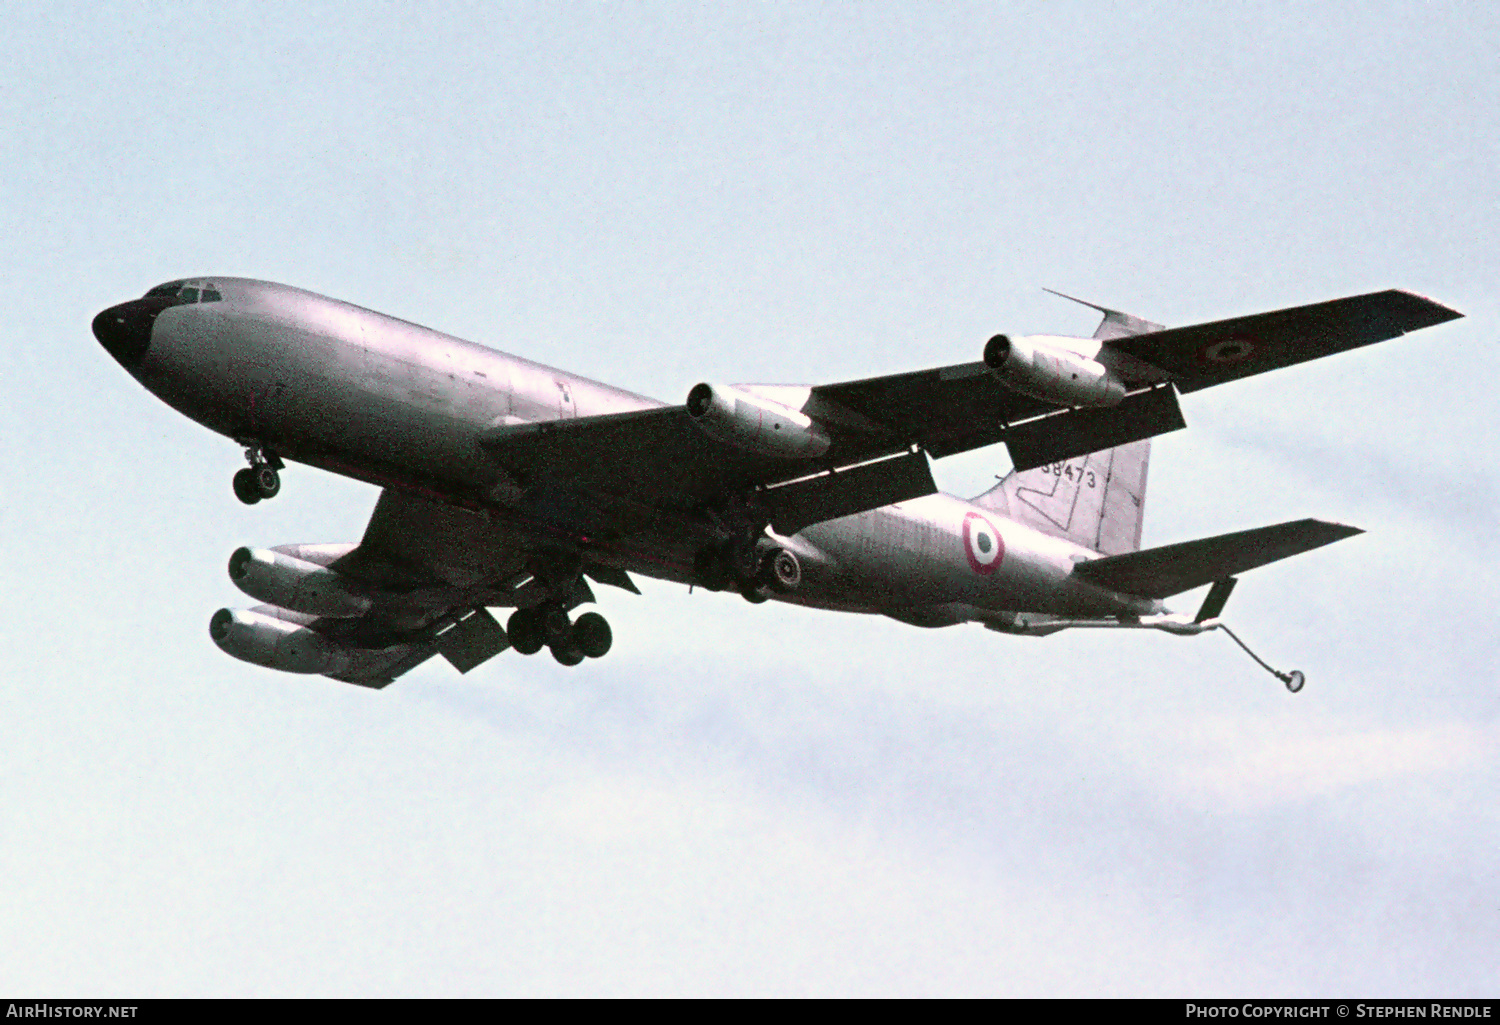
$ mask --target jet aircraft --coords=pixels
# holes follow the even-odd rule
[[[438,653],[463,673],[507,649],[531,655],[545,647],[564,666],[605,655],[613,637],[599,612],[574,613],[602,584],[638,593],[630,574],[832,610],[878,614],[925,628],[975,622],[1002,633],[1039,636],[1071,628],[1146,628],[1190,635],[1222,627],[1219,616],[1239,573],[1361,532],[1355,527],[1306,519],[1142,551],[1140,545],[1151,437],[1185,427],[1178,395],[1440,325],[1462,314],[1426,298],[1395,289],[1175,329],[1107,308],[1093,337],[994,335],[975,361],[883,377],[814,386],[698,384],[674,406],[287,285],[213,275],[172,281],[97,314],[91,327],[99,342],[139,383],[181,413],[244,446],[248,465],[233,476],[233,492],[246,504],[276,497],[288,459],[352,477],[383,488],[360,542],[239,548],[228,559],[233,584],[263,605],[215,612],[209,634],[227,654],[261,666],[380,688]],[[990,490],[969,500],[937,492],[928,460],[1001,442],[1015,469]],[[1169,612],[1163,599],[1212,583],[1195,616]],[[1256,661],[1298,691],[1304,678]],[[504,628],[487,609],[512,608]]]

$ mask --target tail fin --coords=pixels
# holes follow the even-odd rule
[[[1051,535],[1068,539],[1109,556],[1137,551],[1140,546],[1150,445],[1148,439],[1020,472],[1014,470],[995,487],[972,502]],[[1047,289],[1050,293],[1099,311],[1104,316],[1093,337],[1102,341],[1163,330],[1160,324]]]
[[[1117,555],[1137,551],[1140,546],[1150,448],[1149,439],[1024,471],[1013,471],[988,492],[974,499],[973,503],[1053,536],[1067,539],[1106,555]]]
[[[1107,340],[1164,330],[1164,325],[1148,321],[1130,314],[1108,308],[1050,289],[1043,289],[1049,293],[1093,309],[1104,315],[1103,319],[1093,335],[1095,339]]]

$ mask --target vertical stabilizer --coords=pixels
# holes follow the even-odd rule
[[[1020,472],[1012,471],[998,485],[972,502],[1050,535],[1065,538],[1106,555],[1120,555],[1140,550],[1150,444],[1148,439]],[[1099,311],[1104,316],[1093,337],[1104,341],[1163,330],[1163,325],[1048,289],[1053,294]]]
[[[1094,339],[1107,340],[1154,332],[1163,330],[1164,326],[1133,315],[1105,307],[1050,289],[1043,289],[1049,293],[1093,309],[1103,314],[1103,319],[1093,335]]]
[[[1140,547],[1150,446],[1149,439],[1021,472],[1013,471],[990,491],[974,499],[974,503],[1053,536],[1065,538],[1109,556],[1137,551]]]

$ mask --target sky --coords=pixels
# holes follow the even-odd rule
[[[0,409],[0,638],[0,991],[47,996],[425,996],[595,995],[1492,996],[1500,989],[1500,737],[1495,410],[1500,219],[1500,13],[1458,3],[258,4],[209,4],[61,4],[14,9],[0,32],[0,370],[7,385]],[[380,692],[259,669],[219,653],[206,628],[217,607],[246,603],[224,571],[235,546],[358,539],[377,495],[372,487],[294,465],[276,501],[245,508],[229,490],[242,453],[139,388],[90,336],[93,313],[171,278],[218,273],[291,283],[673,402],[699,380],[817,383],[968,361],[994,332],[1091,334],[1096,315],[1041,291],[1049,287],[1175,326],[1399,286],[1467,313],[1439,329],[1183,398],[1188,427],[1154,445],[1144,542],[1152,546],[1309,516],[1361,525],[1368,534],[1243,576],[1224,618],[1274,665],[1309,675],[1294,697],[1222,637],[1103,632],[1016,639],[969,626],[933,631],[641,581],[643,597],[601,588],[615,649],[575,670],[509,653],[462,677],[437,659]],[[999,448],[935,463],[941,488],[972,496],[1009,467]]]

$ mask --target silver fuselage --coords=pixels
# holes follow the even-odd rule
[[[213,278],[221,301],[171,306],[156,315],[145,354],[128,368],[141,384],[186,416],[230,438],[267,445],[284,457],[387,487],[418,493],[483,512],[512,531],[522,547],[540,537],[584,547],[599,561],[643,575],[685,583],[693,580],[693,555],[709,525],[688,515],[649,517],[649,525],[606,540],[556,515],[539,517],[519,499],[505,474],[477,443],[481,433],[494,427],[660,407],[655,400],[300,289],[245,279]],[[937,494],[812,526],[782,542],[800,557],[805,574],[802,586],[785,600],[823,608],[886,614],[917,625],[938,626],[975,619],[999,626],[1006,614],[1024,612],[1069,616],[1141,615],[1161,610],[1159,603],[1109,592],[1073,577],[1073,566],[1099,553],[1039,532],[948,494]],[[988,523],[999,542],[999,557],[977,563],[964,524]]]

